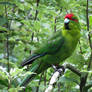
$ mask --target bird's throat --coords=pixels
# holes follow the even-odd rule
[[[65,29],[70,30],[69,25],[69,23],[65,23],[64,25]]]

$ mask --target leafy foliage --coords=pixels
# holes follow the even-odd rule
[[[26,71],[27,69],[25,68],[21,69],[20,64],[24,59],[30,56],[30,55],[36,47],[46,39],[48,38],[51,33],[55,32],[55,28],[56,26],[56,31],[61,30],[62,26],[63,26],[64,16],[67,13],[72,12],[76,14],[79,18],[81,26],[81,37],[80,42],[77,47],[76,50],[71,57],[64,62],[62,63],[66,63],[66,62],[70,63],[80,70],[81,72],[85,71],[85,72],[89,72],[88,79],[86,84],[92,84],[92,66],[90,70],[90,71],[91,72],[87,71],[88,64],[90,59],[91,51],[88,35],[90,33],[91,38],[92,36],[92,31],[91,33],[92,27],[92,1],[90,0],[89,1],[89,32],[87,31],[86,12],[86,0],[39,0],[39,2],[36,1],[38,0],[0,0],[0,91],[3,92],[3,91],[8,92],[18,92],[19,88],[18,85],[25,76],[26,75],[30,73]],[[64,76],[60,78],[57,84],[53,91],[54,92],[58,92],[59,87],[57,85],[60,84],[60,91],[63,92],[79,92],[79,86],[80,78],[75,74],[68,70],[67,70],[64,75]],[[36,90],[39,86],[39,92],[43,92],[48,85],[48,83],[52,73],[53,73],[53,69],[48,69],[43,75],[40,82],[40,86],[39,83],[40,75],[35,78],[32,82],[33,83],[29,83],[28,87],[26,88],[27,92],[30,90],[33,92],[36,92]],[[91,87],[88,92],[92,92],[92,87]]]

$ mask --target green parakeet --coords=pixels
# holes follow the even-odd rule
[[[30,64],[31,64],[31,66],[29,70],[30,71],[35,73],[37,74],[31,74],[30,76],[30,74],[21,82],[20,86],[26,86],[36,75],[41,73],[53,65],[58,65],[72,54],[75,49],[80,37],[80,25],[78,19],[75,15],[71,13],[72,14],[66,14],[65,18],[64,19],[64,26],[61,31],[58,31],[55,33],[42,44],[41,45],[40,47],[36,49],[36,50],[29,59],[25,60],[22,64],[22,66],[24,66]]]

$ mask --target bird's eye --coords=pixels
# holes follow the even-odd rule
[[[71,19],[69,18],[68,18],[66,19]]]

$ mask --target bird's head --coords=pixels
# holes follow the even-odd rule
[[[66,19],[64,21],[64,25],[65,29],[70,30],[75,27],[78,27],[79,23],[78,18],[72,13],[68,14],[67,13],[64,19]]]

